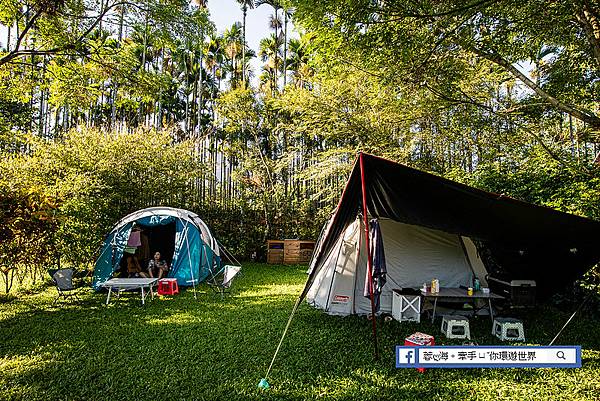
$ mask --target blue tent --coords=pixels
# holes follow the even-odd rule
[[[106,237],[99,257],[96,262],[93,278],[93,287],[97,290],[102,289],[101,285],[112,277],[119,271],[123,271],[124,264],[122,260],[125,252],[134,252],[144,269],[154,251],[160,251],[163,259],[167,260],[171,268],[167,277],[176,278],[179,286],[187,286],[198,283],[218,272],[221,267],[221,260],[219,247],[205,223],[195,214],[187,210],[164,207],[153,207],[134,212],[120,220],[113,228]],[[141,230],[144,246],[132,251],[128,246],[129,237],[133,230]]]

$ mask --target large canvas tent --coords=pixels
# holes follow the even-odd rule
[[[474,275],[484,282],[487,275],[503,280],[535,280],[539,297],[546,297],[578,278],[600,260],[600,223],[595,221],[522,202],[506,196],[483,191],[367,154],[359,154],[337,208],[318,241],[310,267],[308,280],[300,298],[329,313],[343,315],[372,313],[371,300],[363,295],[373,292],[371,281],[373,266],[369,259],[368,237],[365,230],[366,221],[376,218],[380,226],[387,268],[387,280],[380,294],[380,312],[390,312],[392,288],[418,287],[436,277],[444,287],[469,286]]]
[[[189,286],[202,281],[210,275],[219,271],[221,263],[220,251],[217,243],[206,224],[196,214],[186,210],[166,207],[153,207],[137,211],[121,219],[112,229],[106,237],[95,266],[93,278],[93,285],[94,289],[100,289],[102,284],[113,276],[116,272],[124,270],[124,263],[123,259],[132,230],[141,230],[142,245],[135,255],[141,260],[143,269],[155,251],[159,251],[164,259],[168,262],[171,268],[167,277],[176,278],[179,286]]]

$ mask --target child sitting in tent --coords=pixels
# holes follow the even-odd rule
[[[146,278],[149,276],[144,272],[143,272],[137,259],[133,255],[129,255],[127,258],[127,267],[128,277],[131,278],[137,278],[141,277]]]
[[[165,260],[161,260],[161,255],[158,251],[154,253],[154,258],[149,262],[148,269],[149,276],[153,278],[156,277],[160,279],[169,272],[169,266]]]

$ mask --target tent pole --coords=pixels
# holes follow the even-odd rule
[[[363,154],[362,151],[359,155],[361,176],[362,199],[363,207],[363,215],[365,227],[365,236],[367,256],[368,278],[368,284],[370,296],[371,308],[371,316],[375,353],[375,359],[379,360],[378,344],[374,298],[373,282],[372,277],[372,260],[369,239],[369,233],[368,214],[366,198],[366,189],[364,167]]]
[[[215,241],[220,248],[221,249],[223,249],[224,253],[225,256],[233,263],[237,263],[237,266],[241,266],[241,264],[228,249],[223,246],[219,241],[215,239]]]
[[[191,280],[193,285],[194,294],[194,298],[197,299],[196,284],[196,279],[194,278],[193,267],[191,263],[191,256],[189,246],[189,241],[187,235],[187,234],[189,230],[188,226],[188,222],[187,221],[184,230],[185,235],[184,237],[186,242],[187,252],[190,269]],[[200,236],[201,238],[201,232],[200,234],[199,232]]]

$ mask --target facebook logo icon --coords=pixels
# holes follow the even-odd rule
[[[417,362],[417,349],[410,347],[399,346],[397,349],[397,358],[396,363],[397,367],[410,367],[414,366]]]

